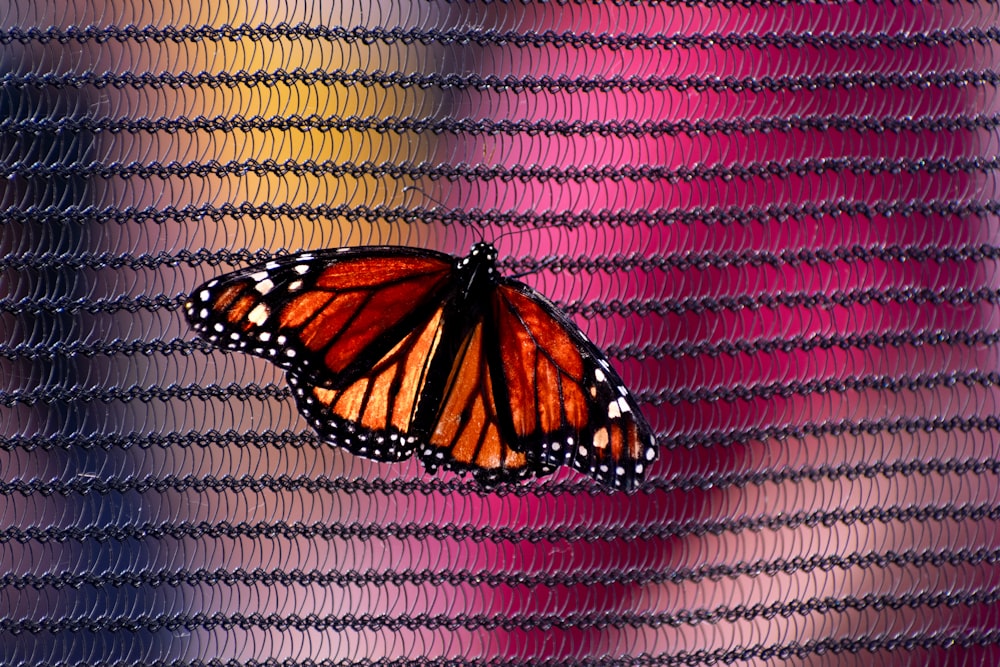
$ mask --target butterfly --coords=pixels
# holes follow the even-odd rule
[[[430,473],[442,468],[472,475],[484,488],[553,472],[558,466],[568,466],[613,489],[634,491],[658,454],[654,434],[630,392],[603,354],[555,304],[529,286],[499,273],[495,246],[480,241],[465,258],[418,248],[379,246],[333,249],[289,255],[215,278],[194,290],[183,306],[186,316],[199,335],[217,347],[251,353],[284,368],[299,411],[325,441],[372,460],[398,462],[417,454]]]

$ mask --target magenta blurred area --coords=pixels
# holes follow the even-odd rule
[[[997,4],[985,2],[554,2],[153,4],[43,1],[0,7],[0,656],[9,665],[986,665],[998,661],[998,369]],[[343,245],[402,244],[463,253],[479,238],[497,243],[504,268],[558,302],[609,355],[658,433],[662,454],[636,495],[612,493],[569,471],[487,495],[470,480],[426,473],[418,463],[378,464],[320,443],[296,411],[281,371],[257,358],[212,350],[195,340],[176,306],[202,280],[274,253]]]

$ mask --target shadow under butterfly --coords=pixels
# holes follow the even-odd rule
[[[483,487],[548,474],[566,465],[613,489],[634,491],[657,456],[656,439],[635,400],[603,354],[551,301],[523,283],[498,274],[496,249],[489,243],[476,243],[466,258],[415,248],[381,246],[334,249],[290,255],[218,277],[196,289],[183,307],[192,327],[213,345],[261,356],[286,370],[299,410],[325,441],[372,460],[398,462],[417,454],[429,472],[440,468],[471,473]]]

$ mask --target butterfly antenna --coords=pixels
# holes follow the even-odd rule
[[[417,186],[410,185],[402,188],[403,192],[415,191],[419,192],[428,200],[447,210],[448,206],[445,203],[431,195]],[[470,224],[468,227],[477,237],[480,242],[484,240],[484,236],[482,230]]]
[[[562,266],[557,266],[561,261],[560,257],[552,255],[545,257],[532,268],[524,271],[510,274],[506,277],[514,278],[518,278],[540,272],[550,268],[556,266],[556,270],[561,270]]]
[[[424,196],[427,199],[443,207],[444,204],[427,193],[420,187],[413,185],[409,185],[402,188],[402,192],[408,194],[414,192],[418,192]],[[403,202],[405,207],[412,208],[412,197]]]
[[[528,228],[520,227],[521,228],[509,229],[504,231],[495,237],[494,242],[495,243],[508,236],[522,233],[526,233],[533,230]]]
[[[508,277],[516,278],[540,272],[549,268],[557,264],[562,260],[557,256],[548,256],[541,259],[533,268],[512,274],[508,274]],[[526,233],[538,231],[542,228],[528,227],[520,227],[506,230],[496,237],[494,243],[506,237]]]

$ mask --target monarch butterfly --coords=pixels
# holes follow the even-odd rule
[[[657,454],[654,435],[624,383],[595,345],[548,299],[521,282],[499,275],[495,246],[480,242],[463,258],[427,250],[401,247],[342,248],[291,255],[221,276],[196,289],[183,306],[192,327],[213,345],[258,355],[284,368],[300,412],[325,441],[376,461],[402,461],[416,452],[430,473],[442,468],[471,473],[483,487],[550,473],[565,464],[614,489],[634,491]]]

